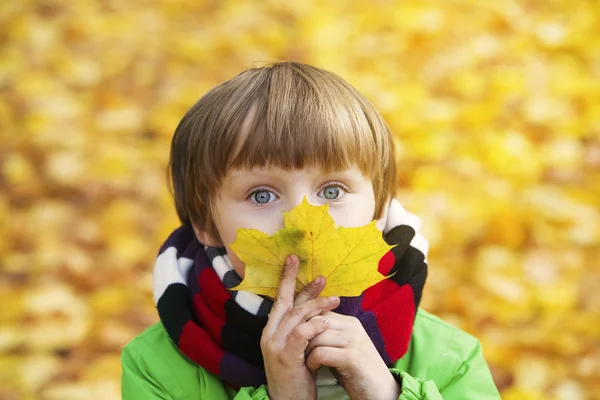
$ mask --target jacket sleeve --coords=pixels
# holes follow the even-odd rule
[[[451,377],[448,383],[441,387],[437,387],[435,381],[411,376],[407,372],[392,368],[390,370],[396,377],[400,377],[402,382],[402,392],[398,400],[500,400],[500,395],[493,380],[489,369],[484,359],[479,341]]]
[[[162,385],[151,376],[144,367],[143,360],[133,354],[126,346],[121,355],[122,368],[121,385],[121,390],[122,400],[135,400],[140,399],[159,400],[171,400],[172,398],[162,386]]]
[[[233,400],[268,400],[270,399],[268,394],[266,385],[263,385],[257,388],[251,387],[245,387],[241,388],[239,392],[236,395]]]

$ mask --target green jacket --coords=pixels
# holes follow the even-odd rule
[[[402,391],[399,400],[432,400],[443,399],[480,400],[501,399],[483,356],[480,344],[477,339],[421,309],[417,313],[412,337],[407,353],[390,368],[392,374],[402,376]],[[171,341],[160,321],[147,329],[125,346],[122,353],[122,400],[141,399],[213,400],[228,399],[269,399],[265,385],[258,388],[246,387],[237,392],[226,385],[217,377],[187,359]]]

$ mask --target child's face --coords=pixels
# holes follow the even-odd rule
[[[237,228],[250,228],[259,230],[269,235],[284,227],[284,211],[288,211],[300,204],[305,195],[310,204],[317,205],[329,204],[329,213],[338,226],[349,227],[364,226],[373,220],[375,206],[375,197],[371,181],[363,175],[359,169],[354,168],[325,174],[320,168],[305,168],[300,170],[288,171],[273,166],[248,170],[231,170],[225,177],[216,195],[212,210],[214,222],[223,242],[213,242],[202,232],[196,232],[201,242],[215,246],[225,246],[235,271],[244,278],[245,265],[228,246],[235,241]],[[386,218],[385,213],[377,224],[381,231]]]

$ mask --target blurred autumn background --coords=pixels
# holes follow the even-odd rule
[[[352,83],[376,105],[396,135],[400,151],[399,200],[423,220],[423,230],[430,241],[430,274],[422,306],[480,338],[503,399],[600,399],[600,2],[592,0],[420,1],[223,1],[9,0],[0,4],[0,399],[119,399],[120,348],[158,318],[151,297],[152,265],[159,246],[178,222],[164,180],[172,132],[187,109],[210,88],[247,68],[274,60],[293,59],[334,71]]]

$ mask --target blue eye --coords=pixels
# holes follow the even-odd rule
[[[326,186],[321,192],[323,194],[319,197],[322,197],[328,200],[335,200],[339,198],[340,198],[344,191],[344,189],[337,185],[328,185],[330,186]]]
[[[334,186],[328,186],[330,187],[326,187],[323,192],[324,193],[324,197],[328,199],[334,199],[338,197],[339,195],[339,188]]]
[[[265,190],[258,190],[254,192],[253,192],[250,197],[255,203],[260,204],[265,204],[269,203],[272,198],[274,199],[275,197],[273,193],[269,191]]]

